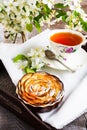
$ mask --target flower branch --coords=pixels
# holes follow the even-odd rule
[[[14,43],[15,42],[17,35],[19,32],[22,36],[23,43],[26,40],[25,36],[27,32],[27,31],[32,32],[33,28],[37,28],[38,32],[42,31],[41,30],[41,27],[44,26],[45,23],[49,25],[55,24],[55,22],[57,22],[62,21],[66,23],[65,29],[66,28],[68,28],[78,30],[80,31],[83,30],[87,31],[87,16],[83,9],[82,10],[81,4],[81,0],[63,0],[63,3],[55,3],[55,1],[53,0],[38,0],[40,1],[35,0],[31,1],[33,0],[11,0],[7,1],[2,1],[0,4],[0,22],[3,26],[4,25],[6,32],[8,32],[8,36],[13,39]],[[20,4],[21,2],[21,6]]]

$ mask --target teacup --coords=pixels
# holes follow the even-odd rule
[[[68,56],[68,55],[73,53],[77,51],[82,45],[86,43],[86,39],[84,35],[81,33],[80,32],[68,29],[54,29],[56,30],[52,30],[49,36],[50,44],[50,45],[52,49],[56,54],[64,57]]]

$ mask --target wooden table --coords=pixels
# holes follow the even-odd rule
[[[2,106],[4,105],[0,105],[0,130],[37,130],[33,127],[35,126],[32,126],[28,123],[19,118],[14,114],[10,111],[4,107]],[[87,113],[86,113],[80,117],[68,125],[61,130],[86,130],[86,124],[87,126],[86,120],[87,122],[86,117],[87,119]],[[5,71],[5,69],[0,60],[0,87],[9,86],[9,85],[11,86],[12,84],[8,77],[8,74],[3,72]],[[60,23],[55,26],[51,26],[52,30],[54,28],[63,28],[63,25],[64,24]],[[85,11],[87,11],[86,7],[87,7],[87,5],[85,5],[85,2],[87,1],[84,0],[82,4],[83,4],[83,7]],[[31,35],[29,36],[32,37],[32,36],[37,34],[37,32],[35,29]],[[46,26],[42,29],[45,30],[47,26]]]

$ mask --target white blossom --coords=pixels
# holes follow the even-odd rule
[[[41,69],[45,64],[43,60],[45,56],[44,49],[42,48],[31,48],[27,54],[28,58],[29,56],[32,62],[32,67],[30,68],[34,68]]]
[[[66,5],[68,5],[71,10],[75,10],[76,9],[81,8],[81,4],[82,0],[65,0],[64,3]]]
[[[43,3],[47,4],[50,9],[52,8],[54,4],[54,0],[43,0]]]
[[[24,32],[25,35],[27,31],[30,31],[29,29],[27,30],[26,25],[28,25],[33,26],[30,28],[36,27],[36,28],[40,26],[41,27],[42,25],[43,27],[46,22],[49,26],[54,24],[59,21],[62,20],[62,14],[59,18],[55,17],[57,15],[58,11],[54,9],[55,0],[22,0],[0,0],[0,23],[4,25],[5,29],[9,31],[12,35],[13,34]],[[74,17],[73,13],[71,12],[75,11],[79,13],[81,18],[85,21],[87,21],[87,15],[83,9],[81,7],[81,0],[63,0],[63,4],[66,5],[68,5],[70,9],[70,13],[69,15],[67,11],[67,16],[68,16],[65,20],[66,23],[68,23],[70,19],[72,22],[73,23],[67,25],[74,28],[74,23],[78,23],[77,26],[80,28],[81,23],[79,22],[78,21],[78,18]],[[50,13],[46,12],[44,14],[43,10],[46,10],[46,6],[48,7],[47,10],[50,10]],[[56,0],[56,4],[57,3],[59,2]],[[75,26],[75,27],[76,29],[77,27]],[[45,14],[46,13],[48,14]],[[39,20],[36,20],[37,19]]]

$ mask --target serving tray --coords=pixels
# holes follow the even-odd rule
[[[41,130],[56,130],[56,129],[47,124],[40,119],[40,117],[38,117],[38,116],[35,111],[34,111],[30,108],[17,98],[17,96],[15,92],[15,87],[10,78],[2,62],[1,61],[0,59],[0,104],[4,107],[6,108],[12,112],[18,117],[21,119],[22,119],[33,126],[34,127],[36,128],[34,129]]]
[[[15,91],[15,87],[10,78],[1,60],[0,61],[0,104],[14,113],[15,115],[24,120],[30,124],[38,130],[38,129],[43,130],[57,130],[48,124],[42,121],[40,118],[33,109],[23,103],[22,101],[18,99],[16,94]],[[84,46],[81,47],[87,52],[87,44]]]

